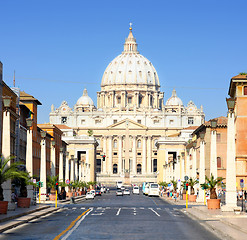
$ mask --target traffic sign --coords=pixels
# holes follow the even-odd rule
[[[66,184],[69,184],[70,182],[70,180],[68,178],[66,181]]]
[[[240,187],[243,188],[244,188],[244,179],[240,179]]]
[[[190,177],[186,176],[184,178],[185,181],[189,180],[189,178]]]
[[[36,183],[36,179],[33,179],[33,183],[35,184]]]

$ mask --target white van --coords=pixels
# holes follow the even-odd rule
[[[138,194],[139,196],[139,187],[138,186],[134,186],[133,189],[133,194]]]
[[[116,187],[117,189],[121,189],[122,185],[123,187],[123,182],[121,181],[117,181],[116,183]]]
[[[148,197],[149,196],[159,196],[159,185],[156,183],[151,183],[149,187]]]

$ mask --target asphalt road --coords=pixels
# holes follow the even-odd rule
[[[8,231],[4,233],[0,234],[0,239],[6,239],[10,240],[15,239],[23,239],[27,240],[32,239],[88,239],[92,240],[101,239],[137,240],[142,239],[154,240],[163,239],[191,239],[211,239],[209,240],[218,239],[213,234],[205,229],[197,222],[189,218],[179,210],[179,206],[171,205],[157,197],[149,197],[142,195],[116,196],[115,191],[111,190],[111,192],[98,196],[93,200],[84,200],[80,203],[60,206],[63,210],[49,216],[35,220],[22,226]]]

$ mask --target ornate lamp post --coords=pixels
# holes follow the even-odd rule
[[[211,127],[211,143],[210,160],[210,176],[211,174],[215,177],[213,178],[217,178],[217,148],[216,137],[217,133],[216,131],[217,123],[217,119],[212,119],[211,121],[210,119]]]
[[[235,160],[236,162],[235,143],[235,116],[234,112],[235,104],[235,100],[232,98],[228,98],[227,100],[226,98],[228,109],[228,114],[227,135],[227,151],[226,182],[226,197],[225,201],[226,205],[222,206],[222,211],[233,211],[239,207],[237,207],[236,188],[236,165]]]
[[[41,196],[41,200],[44,201],[46,200],[46,138],[46,132],[44,131],[42,131],[40,132],[41,136],[41,152],[40,169],[40,180],[43,184],[43,188],[42,186],[40,190]]]

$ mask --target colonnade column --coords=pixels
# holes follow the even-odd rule
[[[118,143],[119,141],[118,148],[118,173],[120,174],[122,171],[122,136],[119,136],[119,140]]]
[[[33,175],[33,145],[32,132],[33,132],[30,128],[32,127],[29,127],[27,131],[27,136],[26,153],[26,169],[30,176],[32,177]],[[28,185],[27,188],[27,197],[30,198],[31,198],[31,202],[33,202],[33,187],[32,185]]]
[[[70,181],[73,182],[74,180],[74,155],[71,155],[71,160],[70,158],[71,164],[70,171],[71,169],[70,174]]]
[[[137,165],[136,158],[136,136],[133,136],[133,150],[132,155],[133,153],[132,157],[133,155],[133,166],[132,170],[133,174],[136,174]]]
[[[143,142],[142,157],[142,174],[146,174],[146,136],[144,136],[143,138]]]
[[[196,157],[196,148],[193,148],[192,153],[192,162],[193,160],[192,167],[192,177],[194,180],[197,176],[196,169],[197,166],[196,165],[197,162]]]
[[[108,170],[109,174],[112,174],[112,136],[107,137],[109,138],[108,143],[109,147],[108,158]]]
[[[68,152],[66,152],[66,156],[65,171],[65,181],[69,179],[69,156]]]
[[[184,156],[185,156],[184,152],[182,152],[181,157],[181,181],[184,181],[185,173],[185,160]]]
[[[63,148],[60,148],[59,163],[59,181],[63,182],[64,181],[63,170]]]
[[[79,164],[79,181],[82,181],[82,162],[80,159]]]
[[[107,153],[107,139],[104,135],[103,137],[103,155],[106,155]],[[106,174],[107,170],[106,168],[107,164],[106,166],[107,157],[106,156],[105,161],[101,161],[103,162],[102,166],[103,164],[103,173]]]
[[[76,158],[74,159],[75,163],[75,181],[78,180],[78,159]]]
[[[203,139],[200,143],[200,162],[199,179],[199,185],[205,183],[205,143]],[[198,202],[204,202],[204,191],[200,186],[199,189],[199,197],[197,199]]]
[[[147,173],[150,174],[151,174],[151,172],[152,166],[151,168],[152,162],[152,149],[151,151],[152,146],[151,142],[152,140],[151,136],[148,136],[147,143]]]
[[[43,184],[43,187],[40,188],[41,196],[41,200],[44,201],[46,200],[46,189],[47,191],[46,186],[46,141],[45,137],[42,137],[41,144],[41,151],[40,168],[40,180]]]
[[[212,129],[211,132],[211,143],[210,160],[210,175],[212,174],[216,180],[217,177],[217,153],[216,140],[216,136],[217,134],[215,129]]]
[[[185,149],[187,150],[186,163],[186,177],[187,175],[190,179],[191,176],[190,167],[190,149]]]
[[[55,140],[51,141],[51,175],[52,177],[56,175],[55,167],[56,165],[56,152],[55,145],[55,141],[53,141]]]

